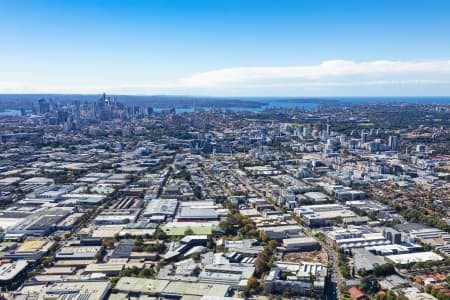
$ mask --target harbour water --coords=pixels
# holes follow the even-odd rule
[[[253,97],[251,98],[238,98],[244,101],[256,101],[264,104],[260,106],[244,107],[223,107],[221,108],[236,111],[242,111],[259,112],[268,109],[278,108],[291,109],[303,109],[312,111],[320,105],[323,104],[345,104],[378,103],[389,102],[427,104],[447,103],[450,104],[450,97],[336,97],[296,98],[273,98]],[[0,111],[0,116],[19,116],[21,112],[17,109],[8,108]],[[181,107],[175,107],[177,113],[193,112],[195,109],[193,104],[187,103]],[[170,104],[168,104],[164,107],[153,106],[155,112],[160,112],[169,109]],[[211,105],[212,106],[196,106],[200,109],[209,109],[215,106]],[[212,97],[211,102],[215,101]],[[151,106],[150,103],[145,105]],[[175,95],[172,99],[176,99]],[[166,100],[169,102],[172,100]]]

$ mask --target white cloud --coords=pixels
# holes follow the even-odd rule
[[[176,94],[241,96],[264,95],[268,96],[287,95],[297,96],[302,95],[342,94],[347,95],[357,94],[362,95],[405,94],[420,92],[423,95],[441,93],[450,94],[450,60],[398,61],[381,61],[358,62],[343,60],[329,60],[316,65],[280,67],[240,67],[220,69],[199,73],[164,84],[139,83],[114,85],[96,85],[91,82],[84,85],[79,83],[71,85],[60,86],[52,85],[51,81],[47,85],[28,83],[24,84],[16,82],[0,82],[0,93],[98,93],[104,91],[108,93],[123,94]]]
[[[308,66],[276,67],[247,67],[229,68],[198,73],[186,78],[181,81],[184,85],[194,87],[215,87],[261,81],[265,82],[270,81],[283,81],[295,80],[312,81],[316,82],[320,80],[333,79],[348,79],[348,77],[357,76],[377,78],[396,76],[398,80],[407,79],[414,75],[421,77],[426,76],[426,81],[444,75],[450,76],[450,60],[410,61],[388,61],[358,62],[342,60],[331,60],[325,61],[318,65]]]

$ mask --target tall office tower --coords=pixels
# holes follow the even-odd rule
[[[304,127],[303,130],[303,137],[307,138],[311,137],[311,128],[307,127]]]
[[[135,118],[139,118],[142,117],[142,108],[139,106],[133,106],[133,115]]]
[[[117,134],[117,130],[115,122],[113,120],[111,127],[111,133],[112,135],[116,135]]]
[[[391,135],[388,140],[388,144],[391,150],[396,150],[398,145],[398,138],[397,136],[393,136]]]
[[[364,130],[362,130],[361,133],[361,143],[367,143],[369,139],[369,133],[368,133]]]
[[[330,136],[331,131],[331,127],[328,123],[326,126],[326,132],[327,136]]]
[[[79,128],[81,116],[80,107],[80,103],[79,101],[75,101],[74,103],[75,107],[74,112],[74,123],[76,124],[77,128]]]
[[[58,110],[58,104],[54,102],[52,98],[50,98],[48,102],[49,104],[49,112],[53,112]]]
[[[39,114],[44,114],[49,112],[50,110],[50,103],[45,99],[43,98],[38,101],[39,110]]]
[[[348,142],[348,148],[351,149],[356,149],[359,142],[359,140],[357,139],[350,139]]]

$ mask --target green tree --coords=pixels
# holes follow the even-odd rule
[[[114,246],[114,241],[109,239],[104,239],[106,240],[102,240],[102,244],[105,248],[112,249]]]
[[[387,263],[386,264],[378,265],[375,266],[373,272],[376,277],[385,276],[395,274],[395,269],[393,265],[394,264]]]
[[[380,289],[380,286],[375,276],[371,275],[364,277],[361,280],[361,282],[359,288],[363,291],[369,294],[373,294],[377,293]]]
[[[260,236],[260,238],[263,243],[267,243],[269,240],[270,239],[268,235],[264,232],[262,232]]]
[[[390,290],[389,289],[386,293],[386,300],[394,300],[396,299],[396,295]]]
[[[53,261],[51,257],[47,257],[42,260],[42,265],[46,268],[50,267],[53,263]]]
[[[405,296],[406,295],[401,294],[397,296],[396,299],[397,300],[407,300],[410,299]]]
[[[253,276],[248,279],[247,284],[246,286],[248,290],[255,289],[257,288],[258,284],[258,283],[257,279]]]
[[[168,237],[166,233],[162,229],[158,228],[157,229],[155,232],[154,237],[159,240],[166,240]]]
[[[154,276],[154,271],[150,268],[145,268],[141,270],[138,275],[140,276],[138,277],[145,278],[150,278]]]
[[[68,170],[66,174],[66,179],[68,183],[69,181],[69,183],[74,181],[75,179],[75,178],[74,174],[72,170]]]
[[[184,233],[184,235],[193,235],[194,233],[193,229],[191,228],[187,228]]]
[[[233,222],[234,221],[230,218],[228,218],[225,220],[220,222],[219,225],[219,226],[223,231],[225,235],[234,235],[235,233],[235,228]]]
[[[261,276],[262,273],[268,270],[269,257],[268,256],[265,252],[265,250],[257,255],[257,257],[255,261],[255,271],[258,276]]]

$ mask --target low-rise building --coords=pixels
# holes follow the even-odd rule
[[[425,252],[417,252],[413,253],[403,254],[392,255],[386,256],[386,260],[395,264],[405,265],[413,263],[431,261],[438,261],[443,260],[443,257],[431,251],[427,251]]]
[[[284,251],[287,252],[295,252],[310,251],[319,250],[321,247],[319,242],[315,239],[311,237],[300,237],[298,238],[291,238],[283,239],[283,243]]]
[[[0,285],[2,285],[10,283],[23,272],[28,265],[28,262],[25,260],[18,260],[16,261],[11,263],[7,263],[0,265]]]
[[[267,293],[283,293],[288,291],[290,295],[300,295],[322,297],[325,291],[325,285],[327,270],[325,264],[304,262],[299,263],[279,262],[278,261],[273,263],[273,267],[269,273],[264,279],[264,288]],[[282,273],[286,274],[285,279],[281,276]]]
[[[110,289],[110,285],[109,281],[102,281],[88,280],[86,281],[70,281],[50,283],[38,283],[26,284],[22,286],[17,290],[9,293],[10,299],[14,300],[31,299],[47,299],[62,300],[70,298],[80,300],[84,299],[97,300],[101,300],[105,299]]]
[[[358,216],[352,211],[343,205],[337,204],[325,204],[321,205],[312,205],[299,207],[294,209],[295,214],[302,218],[309,227],[320,227],[334,224],[337,219],[341,219],[352,218]]]
[[[103,249],[103,247],[101,246],[73,246],[70,245],[62,247],[55,255],[56,260],[94,260],[97,256]]]

